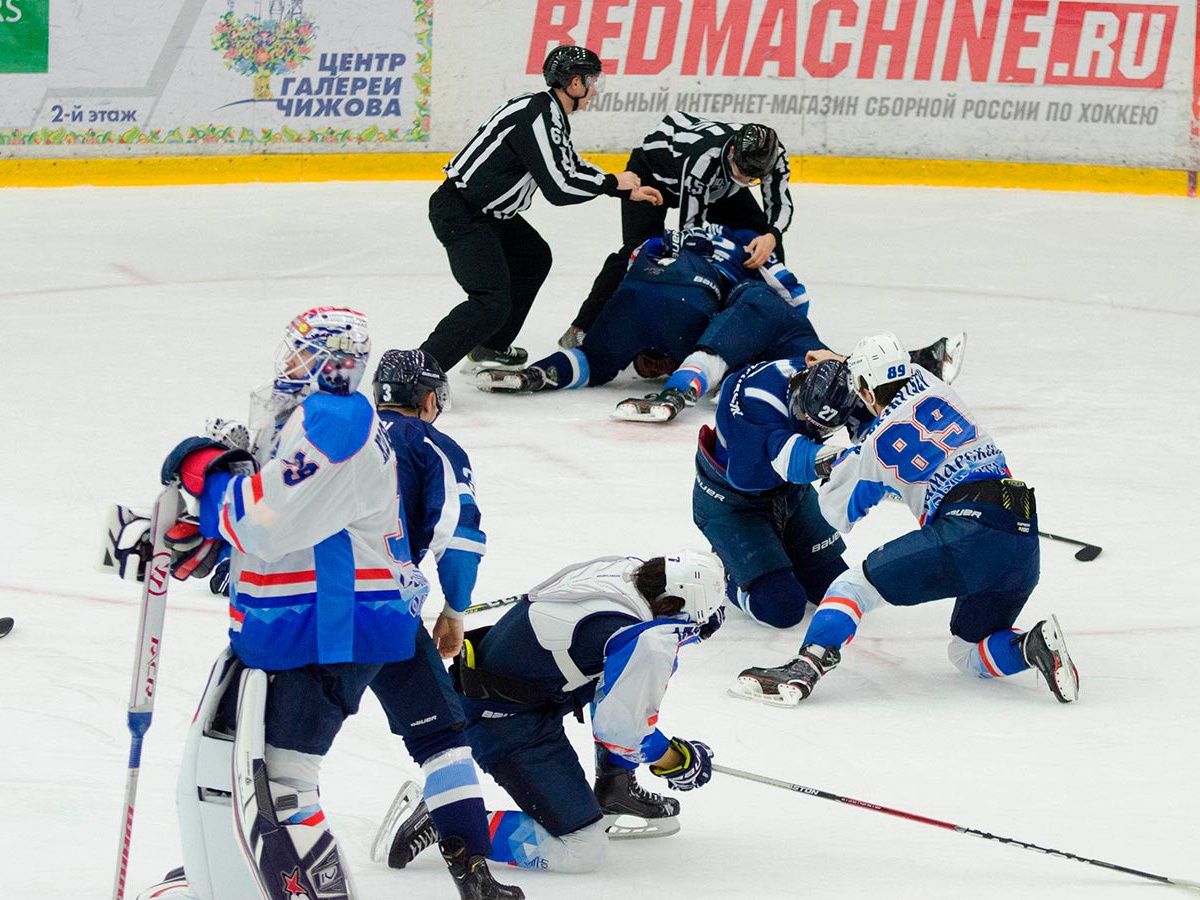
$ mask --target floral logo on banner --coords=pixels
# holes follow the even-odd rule
[[[215,26],[212,38],[213,49],[222,55],[226,67],[253,79],[253,100],[273,100],[270,83],[270,76],[293,71],[311,57],[316,28],[311,18],[303,13],[303,0],[271,0],[266,19],[250,14],[237,18],[234,11],[234,0],[229,0],[229,8]]]

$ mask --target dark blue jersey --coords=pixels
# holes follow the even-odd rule
[[[480,513],[476,503],[472,471],[468,457],[458,444],[431,425],[415,417],[384,409],[378,413],[396,454],[398,487],[413,558],[419,562],[431,551],[437,562],[438,577],[447,602],[453,610],[461,612],[470,604],[479,562],[486,549],[485,535],[480,528]]]

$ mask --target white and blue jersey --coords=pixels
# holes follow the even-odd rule
[[[419,563],[431,552],[436,560],[439,581],[446,599],[445,615],[458,618],[470,604],[480,561],[486,550],[486,537],[480,526],[481,517],[476,501],[472,469],[467,455],[458,444],[431,425],[417,418],[389,410],[381,410],[379,416],[396,456],[398,482],[403,518],[407,525],[408,539],[413,556]]]
[[[787,406],[789,380],[806,367],[802,358],[758,363],[728,376],[722,386],[717,408],[715,446],[701,448],[701,466],[709,477],[721,478],[736,490],[748,493],[760,493],[788,484],[808,484],[816,480],[815,461],[819,444],[797,432]]]
[[[844,534],[889,492],[899,496],[922,525],[934,517],[946,494],[957,485],[980,479],[1002,479],[1010,476],[1004,455],[967,409],[955,392],[946,384],[915,363],[909,381],[875,420],[859,434],[857,445],[843,453],[833,466],[832,474],[820,492],[820,506],[826,520]]]
[[[253,476],[210,475],[201,498],[201,530],[207,536],[219,535],[231,544],[230,639],[235,653],[247,666],[269,670],[294,669],[313,663],[385,663],[411,658],[420,609],[429,587],[414,564],[398,508],[394,451],[368,399],[359,393],[343,397],[320,392],[306,398],[281,431],[276,454]]]

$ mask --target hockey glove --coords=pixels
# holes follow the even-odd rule
[[[153,553],[150,531],[151,520],[148,516],[123,506],[115,505],[110,512],[102,563],[102,567],[115,569],[122,579],[140,582],[144,580],[146,566]]]
[[[203,491],[205,479],[211,472],[223,472],[241,475],[253,474],[258,469],[253,457],[247,450],[239,448],[232,449],[220,442],[207,437],[195,436],[183,440],[169,453],[162,466],[161,481],[164,485],[177,480],[190,495],[199,497]]]
[[[705,623],[701,624],[699,630],[699,640],[704,641],[712,637],[715,633],[723,625],[725,618],[725,607],[722,603]]]
[[[165,541],[171,552],[171,570],[174,577],[181,581],[191,577],[202,578],[208,576],[221,557],[226,542],[219,538],[204,538],[200,531],[199,522],[194,516],[184,515],[166,532]]]
[[[230,594],[230,562],[227,556],[220,559],[213,570],[209,583],[210,591],[215,595],[222,595],[228,597]]]
[[[670,740],[670,745],[684,760],[677,766],[667,770],[654,765],[649,766],[651,773],[666,779],[671,788],[680,791],[687,791],[703,786],[711,779],[713,754],[708,745],[700,741],[689,741],[675,737]]]

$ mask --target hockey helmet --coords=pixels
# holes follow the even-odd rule
[[[794,424],[803,434],[815,440],[823,439],[846,423],[857,401],[857,397],[851,382],[849,368],[845,362],[830,359],[823,361],[799,373],[790,380],[788,404],[790,414]]]
[[[732,160],[742,174],[751,179],[761,179],[771,172],[781,151],[775,130],[765,125],[752,123],[741,127],[732,137]]]
[[[862,339],[851,352],[847,360],[853,384],[857,388],[864,386],[873,392],[879,385],[907,379],[911,373],[910,356],[895,334],[887,332]]]
[[[448,378],[436,360],[429,354],[421,350],[404,350],[390,349],[383,354],[375,371],[373,379],[375,401],[377,405],[387,404],[420,409],[426,396],[431,393],[435,395],[438,412],[444,412],[450,408]]]
[[[680,613],[695,624],[704,625],[722,604],[725,598],[725,571],[720,559],[711,553],[696,551],[683,551],[679,554],[664,556],[665,589],[662,596],[678,596],[684,601]]]
[[[567,89],[575,76],[583,77],[586,81],[589,75],[599,78],[603,71],[600,57],[593,51],[585,47],[573,45],[562,45],[552,49],[545,58],[542,71],[546,84],[552,88]],[[596,86],[594,81],[589,87]]]
[[[362,313],[345,307],[318,307],[297,315],[288,325],[275,359],[275,390],[284,393],[307,394],[315,390],[348,396],[356,391],[363,377],[370,350],[367,317]]]

